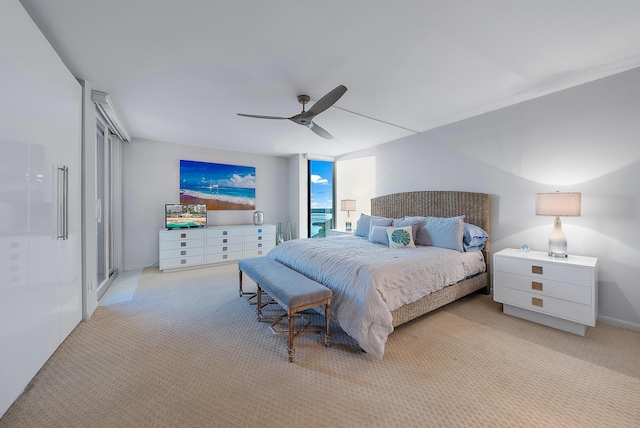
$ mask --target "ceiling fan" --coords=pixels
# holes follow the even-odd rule
[[[313,121],[314,117],[321,113],[330,107],[342,97],[347,89],[344,85],[340,85],[315,102],[308,111],[305,111],[305,106],[310,100],[309,95],[300,95],[296,98],[303,106],[302,112],[291,117],[268,116],[237,113],[238,115],[247,117],[265,119],[287,119],[299,124],[307,127],[320,136],[326,139],[333,139],[332,135]]]

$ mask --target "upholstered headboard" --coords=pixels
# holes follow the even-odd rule
[[[419,216],[450,217],[465,215],[465,222],[473,224],[482,228],[490,235],[490,195],[483,193],[452,191],[415,191],[411,192],[403,192],[376,197],[371,200],[371,215],[393,218],[401,218],[405,216]],[[486,243],[484,251],[486,259],[488,265],[490,252],[490,238]]]

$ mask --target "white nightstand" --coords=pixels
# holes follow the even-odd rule
[[[542,252],[535,251],[525,252],[514,249],[505,249],[493,254],[493,287],[494,301],[503,303],[503,313],[584,336],[587,326],[595,326],[597,313],[597,258],[570,255],[566,258],[553,258]]]
[[[354,230],[348,231],[341,230],[335,229],[329,229],[327,233],[327,236],[349,235],[353,235],[355,231]]]

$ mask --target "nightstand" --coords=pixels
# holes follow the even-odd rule
[[[326,236],[330,236],[347,235],[353,235],[355,231],[354,230],[348,231],[341,230],[335,229],[329,229]]]
[[[586,326],[595,326],[597,313],[597,258],[571,255],[566,258],[553,258],[542,252],[535,251],[525,252],[514,249],[505,249],[493,254],[493,288],[494,300],[503,304],[503,313],[584,336],[586,331]]]

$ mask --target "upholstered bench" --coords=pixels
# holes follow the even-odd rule
[[[288,320],[288,341],[286,345],[289,355],[289,361],[292,362],[295,354],[294,339],[300,332],[295,332],[294,325],[295,314],[306,309],[325,305],[325,346],[330,346],[330,306],[332,294],[331,290],[320,284],[278,262],[266,257],[244,259],[238,262],[240,279],[241,284],[243,272],[257,283],[257,304],[258,320],[263,322],[262,306],[262,295],[263,291],[283,308],[286,312]]]

